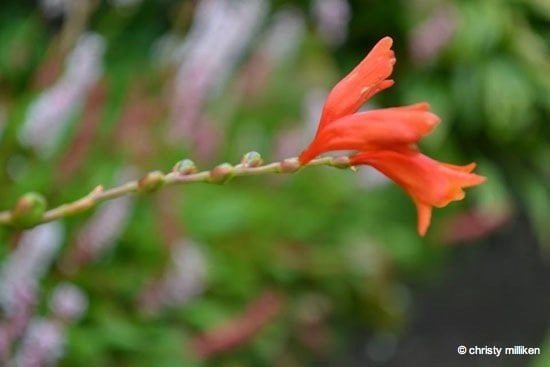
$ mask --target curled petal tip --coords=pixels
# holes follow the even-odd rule
[[[389,79],[382,81],[378,86],[378,90],[381,91],[385,89],[389,88],[395,84],[394,80],[390,79]]]
[[[391,48],[393,41],[390,37],[385,37],[378,42],[358,65],[331,90],[324,107],[319,128],[334,121],[343,116],[356,112],[360,106],[377,93],[393,85],[393,81],[387,79],[391,74],[396,60],[395,55]]]
[[[444,166],[453,170],[467,173],[471,173],[476,167],[478,165],[474,162],[470,163],[466,165],[456,165],[442,162],[441,164]]]
[[[428,111],[430,108],[430,106],[428,102],[422,101],[424,102],[419,102],[411,105],[410,107],[419,110],[424,111]]]
[[[440,123],[441,121],[441,119],[436,115],[432,113],[427,113],[427,119],[426,119],[428,123],[432,126],[434,126]]]
[[[388,45],[388,47],[391,47],[393,43],[393,39],[389,36],[385,36],[377,43],[380,45]]]
[[[478,185],[487,181],[487,177],[475,174],[471,174],[475,176],[474,183],[473,181],[472,186]]]
[[[420,202],[414,199],[417,210],[418,223],[417,224],[417,230],[420,236],[424,237],[429,227],[431,220],[431,216],[432,210],[431,206]]]

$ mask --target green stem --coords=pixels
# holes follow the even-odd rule
[[[131,181],[115,187],[105,190],[102,186],[98,186],[91,192],[85,196],[69,203],[64,204],[46,211],[42,214],[44,215],[31,225],[34,226],[84,212],[102,202],[110,200],[127,195],[143,191],[144,192],[149,191],[141,184],[152,174],[147,174],[140,180]],[[327,157],[315,159],[302,166],[299,162],[297,158],[290,158],[282,161],[251,167],[245,164],[241,164],[234,166],[228,165],[224,168],[231,177],[260,175],[274,173],[293,173],[305,166],[329,166],[341,168],[350,167],[348,156],[340,156],[338,157]],[[213,170],[187,174],[175,171],[165,174],[160,174],[155,170],[155,179],[161,182],[164,186],[197,182],[208,183],[222,183],[226,181],[216,179],[213,173],[217,168],[211,169]],[[12,211],[2,211],[0,214],[0,225],[15,225],[13,218]]]

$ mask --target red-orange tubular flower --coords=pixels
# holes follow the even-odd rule
[[[356,112],[374,94],[393,85],[393,81],[388,79],[392,72],[395,59],[391,46],[393,42],[390,37],[385,37],[376,44],[363,61],[333,88],[325,103],[317,132],[313,141],[299,156],[300,164],[306,164],[320,154],[336,150],[354,150],[359,152],[351,157],[351,165],[371,165],[401,186],[412,198],[416,205],[418,214],[418,231],[421,235],[425,234],[429,225],[432,206],[443,207],[452,201],[464,199],[463,188],[478,185],[486,179],[472,172],[475,167],[474,163],[464,166],[456,166],[436,161],[420,153],[415,144],[424,136],[430,133],[440,120],[437,116],[429,111],[429,105],[425,102],[407,106],[380,109],[363,112]]]
[[[351,164],[356,165],[367,164],[377,169],[404,189],[413,200],[417,208],[418,218],[418,231],[421,236],[425,234],[430,223],[432,206],[443,207],[451,202],[463,199],[465,195],[463,188],[478,185],[485,181],[485,177],[472,173],[476,163],[460,166],[443,163],[430,158],[413,149],[404,149],[399,151],[395,150],[373,150],[361,152],[351,157]]]

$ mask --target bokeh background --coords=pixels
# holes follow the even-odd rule
[[[130,196],[108,202],[86,213],[24,231],[0,227],[0,365],[19,366],[550,366],[550,4],[544,0],[385,1],[335,0],[208,0],[186,1],[164,0],[2,0],[0,7],[0,209],[9,209],[25,191],[41,191],[52,207],[81,197],[97,185],[112,186],[138,177],[153,169],[168,171],[177,160],[190,157],[203,170],[225,161],[238,162],[243,153],[256,149],[268,162],[297,155],[311,139],[327,92],[386,34],[394,37],[397,63],[393,77],[397,85],[373,98],[366,107],[388,107],[427,100],[443,121],[434,133],[422,141],[422,149],[437,159],[463,165],[474,160],[488,182],[467,192],[467,199],[436,211],[426,239],[417,236],[415,206],[400,189],[373,170],[361,167],[357,173],[323,167],[309,168],[292,175],[238,178],[223,186],[201,184],[166,188],[152,195]],[[458,345],[540,347],[540,356],[459,356]]]

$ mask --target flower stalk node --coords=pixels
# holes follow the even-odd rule
[[[352,168],[350,160],[348,156],[339,156],[337,157],[333,157],[331,160],[331,165],[336,168],[343,169]]]

